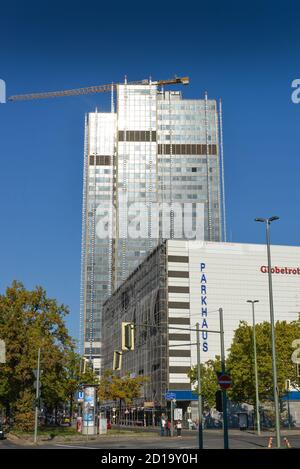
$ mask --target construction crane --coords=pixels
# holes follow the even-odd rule
[[[94,93],[105,92],[109,92],[116,88],[117,84],[112,83],[110,84],[102,85],[98,85],[74,89],[58,91],[46,92],[15,95],[8,97],[8,101],[16,102],[17,101],[22,101],[40,99],[52,98],[77,95],[82,95]],[[166,80],[151,81],[146,79],[145,80],[128,82],[129,85],[144,85],[151,84],[160,86],[167,85],[178,84],[182,84],[186,85],[189,84],[189,77],[180,77],[174,76],[176,77]]]

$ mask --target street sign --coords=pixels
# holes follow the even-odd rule
[[[218,382],[221,388],[222,389],[226,389],[230,387],[232,382],[230,375],[223,373],[225,374],[222,374],[218,375]]]
[[[174,420],[182,420],[183,413],[182,408],[175,408],[174,411]]]
[[[84,391],[78,391],[77,401],[80,402],[84,402]]]
[[[168,400],[176,399],[176,393],[172,392],[166,392],[165,395],[165,399]]]

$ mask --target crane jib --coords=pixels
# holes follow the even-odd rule
[[[80,95],[103,92],[110,92],[111,90],[116,88],[118,84],[110,83],[112,84],[98,85],[92,86],[75,89],[56,91],[49,92],[33,93],[17,95],[10,96],[7,101],[20,101],[52,98],[59,97]],[[176,77],[171,79],[165,80],[154,81],[144,80],[128,82],[127,85],[146,85],[150,84],[163,86],[164,85],[179,84],[183,84],[185,85],[189,83],[189,77]]]

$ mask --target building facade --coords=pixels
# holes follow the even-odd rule
[[[121,350],[121,325],[122,321],[135,323],[136,339],[134,351],[123,353],[121,376],[127,372],[148,376],[150,380],[145,385],[139,405],[143,405],[142,400],[153,403],[154,407],[160,409],[166,407],[165,392],[172,391],[185,410],[196,397],[192,392],[191,385],[187,373],[197,362],[195,324],[200,323],[201,363],[220,355],[220,339],[219,308],[223,308],[225,350],[229,349],[235,330],[243,319],[252,325],[252,310],[247,300],[256,299],[260,301],[255,306],[256,323],[269,321],[269,299],[268,295],[267,254],[265,245],[170,240],[159,245],[113,294],[104,304],[103,317],[103,327],[106,331],[103,350],[103,369],[112,369],[114,350]],[[293,321],[299,319],[300,305],[300,247],[284,246],[272,246],[273,284],[275,320]]]
[[[81,341],[84,355],[94,360],[95,369],[100,369],[101,347],[101,314],[103,302],[128,276],[154,248],[162,239],[192,239],[200,219],[200,239],[221,241],[225,231],[222,215],[222,153],[220,120],[217,102],[208,98],[202,99],[183,99],[180,91],[164,91],[155,82],[141,85],[116,85],[117,94],[116,111],[113,104],[110,112],[96,112],[87,114],[85,134],[82,245],[81,286]],[[134,234],[130,228],[130,223],[134,228]],[[139,219],[135,223],[136,213]]]

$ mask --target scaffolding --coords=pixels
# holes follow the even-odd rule
[[[103,369],[112,369],[112,359],[114,350],[121,350],[121,339],[120,334],[122,322],[130,322],[137,324],[134,353],[123,354],[121,377],[129,373],[146,376],[150,379],[144,386],[144,394],[138,402],[142,405],[144,401],[155,401],[157,407],[165,407],[164,395],[168,387],[168,339],[167,334],[168,318],[167,295],[167,265],[166,242],[156,247],[156,248],[113,294],[103,305],[103,326],[107,332],[103,344]]]

